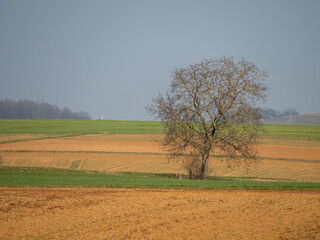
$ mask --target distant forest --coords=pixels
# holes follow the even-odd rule
[[[262,108],[261,110],[260,108],[260,112],[262,119],[270,119],[286,117],[291,117],[299,115],[298,111],[294,110],[296,109],[289,108],[283,111],[277,111],[271,108]]]
[[[58,107],[45,102],[35,102],[31,100],[24,100],[14,101],[6,99],[4,100],[0,100],[0,119],[79,119],[90,120],[91,118],[88,113],[80,111],[81,112],[72,112],[69,108],[65,107],[62,109],[58,108]]]

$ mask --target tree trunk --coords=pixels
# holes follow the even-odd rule
[[[207,180],[208,168],[208,166],[209,154],[204,154],[202,157],[202,161],[201,172],[200,179],[203,180]]]
[[[193,179],[193,174],[191,169],[188,169],[189,173],[189,178],[192,179]]]

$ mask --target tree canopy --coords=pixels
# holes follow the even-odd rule
[[[166,132],[162,145],[168,150],[172,157],[184,156],[184,165],[187,169],[191,178],[207,179],[209,158],[214,149],[220,149],[227,155],[230,162],[239,161],[247,163],[256,159],[256,153],[253,147],[257,140],[258,133],[262,130],[261,117],[255,104],[266,99],[266,92],[267,88],[264,83],[268,76],[266,70],[261,70],[253,63],[243,58],[236,63],[232,57],[223,57],[217,60],[212,59],[193,64],[186,68],[176,69],[172,75],[172,81],[169,89],[165,95],[160,94],[152,100],[152,104],[148,108],[149,112],[164,123]]]

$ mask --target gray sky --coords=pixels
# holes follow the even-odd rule
[[[320,0],[302,0],[264,0],[235,0],[208,1],[202,0],[185,1],[173,0],[144,1],[136,0],[91,1],[71,0],[38,1],[30,0],[0,0],[0,99],[7,98],[11,100],[28,99],[42,101],[62,107],[66,106],[75,111],[87,111],[94,120],[103,114],[105,119],[132,120],[148,120],[153,119],[145,110],[152,97],[167,90],[171,81],[171,73],[175,68],[186,67],[190,64],[199,62],[204,59],[233,56],[237,60],[243,57],[270,73],[267,85],[270,89],[268,100],[264,106],[280,110],[291,107],[302,113],[320,112]]]

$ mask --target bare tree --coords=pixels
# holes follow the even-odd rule
[[[223,57],[219,59],[204,60],[198,64],[193,64],[186,68],[176,69],[172,75],[172,82],[168,92],[153,99],[152,104],[146,109],[164,123],[166,133],[162,143],[169,152],[171,157],[184,156],[184,165],[188,170],[191,178],[207,179],[209,158],[214,149],[220,149],[227,155],[230,163],[234,162],[247,164],[257,159],[254,147],[258,135],[262,128],[261,119],[256,103],[265,99],[267,87],[263,83],[268,76],[266,70],[261,70],[253,63],[242,58],[239,62],[235,62],[232,57]]]

